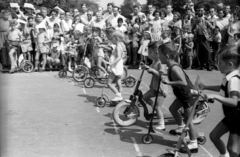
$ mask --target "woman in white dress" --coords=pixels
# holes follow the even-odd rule
[[[50,13],[51,15],[51,16],[48,20],[48,33],[50,40],[53,36],[53,27],[56,22],[59,26],[61,23],[61,21],[59,17],[58,16],[58,11],[54,9],[53,10],[52,9]]]
[[[234,13],[233,16],[233,22],[230,22],[228,28],[228,33],[229,37],[228,42],[229,45],[233,45],[235,43],[234,38],[234,34],[236,33],[240,33],[240,22],[239,13]]]
[[[152,35],[152,41],[160,41],[161,37],[162,28],[161,25],[160,13],[157,11],[155,11],[154,14],[154,19],[148,23],[150,24],[150,28]]]

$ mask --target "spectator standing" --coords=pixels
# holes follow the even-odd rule
[[[107,6],[107,10],[103,15],[104,20],[107,20],[109,16],[113,15],[113,4],[112,3],[108,3]]]
[[[161,22],[160,15],[158,11],[155,11],[154,16],[156,18],[152,19],[154,20],[149,22],[150,26],[150,28],[152,35],[152,41],[159,41],[161,38],[161,31],[162,33]]]
[[[125,17],[119,14],[119,8],[116,6],[114,6],[113,11],[113,15],[110,15],[107,20],[107,24],[108,22],[112,27],[116,27],[118,25],[117,20],[118,18],[122,18],[123,20],[124,25],[125,23]]]
[[[233,45],[235,43],[234,40],[234,34],[236,33],[240,33],[240,23],[239,18],[240,20],[239,16],[239,12],[238,14],[237,12],[233,14],[233,20],[235,21],[231,22],[230,23],[228,29],[228,33],[229,37],[228,42],[229,45]]]
[[[0,18],[0,56],[2,63],[3,67],[5,67],[9,65],[10,65],[10,63],[8,55],[8,46],[7,35],[9,31],[10,25],[10,19],[9,21],[10,12],[8,10],[4,10],[2,13],[2,18]]]

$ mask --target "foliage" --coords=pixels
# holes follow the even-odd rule
[[[68,10],[72,8],[76,8],[81,9],[81,4],[85,3],[86,5],[87,3],[88,8],[93,11],[97,11],[98,5],[96,2],[98,1],[96,0],[0,0],[0,9],[6,8],[10,6],[9,5],[10,2],[17,3],[22,7],[25,2],[34,4],[34,5],[39,7],[44,6],[48,8],[55,8],[53,7],[58,6],[64,10]]]
[[[124,0],[123,4],[121,6],[122,15],[126,17],[130,15],[132,12],[133,14],[133,6],[136,5],[140,5],[140,3],[136,0]]]
[[[177,12],[183,13],[184,10],[183,7],[186,2],[186,0],[147,0],[147,4],[151,4],[155,5],[158,9],[163,8],[165,8],[167,4],[172,4],[173,6],[174,11],[179,11]],[[232,7],[230,8],[235,8],[236,5],[240,5],[240,1],[238,0],[193,0],[191,1],[195,4],[195,8],[196,8],[201,5],[202,5],[208,10],[210,6],[215,6],[215,8],[217,8],[217,4],[222,3],[226,5],[230,5]]]

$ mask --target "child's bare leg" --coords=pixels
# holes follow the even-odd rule
[[[143,100],[148,104],[153,107],[153,103],[154,103],[151,98],[154,97],[154,93],[150,90],[148,90],[143,96]]]
[[[31,57],[30,52],[27,52],[27,56],[29,57],[27,57],[29,61],[31,61]]]
[[[191,122],[193,121],[190,122],[188,128],[189,126],[189,132],[190,140],[196,140],[197,136],[196,138],[197,133],[196,135],[196,130],[193,123]],[[191,108],[185,108],[184,111],[184,119],[185,123],[186,123],[191,113],[193,107],[189,107]]]
[[[182,116],[178,111],[182,106],[182,103],[177,99],[175,99],[171,106],[169,108],[170,111],[176,121],[179,126],[183,126],[184,124]]]
[[[115,85],[113,83],[115,79],[116,76],[112,73],[110,73],[109,76],[107,84],[109,88],[113,91],[114,94],[117,94],[118,92],[117,88],[115,88]]]
[[[26,52],[24,53],[23,54],[24,60],[27,60],[27,52]]]
[[[42,54],[43,58],[43,65],[42,70],[44,70],[46,66],[46,60],[47,54]]]
[[[240,145],[240,135],[236,134],[231,134],[230,132],[227,146],[227,149],[231,157],[239,157],[239,154],[238,149]]]
[[[121,77],[116,76],[116,78],[115,78],[118,89],[118,92],[121,93],[122,93],[122,86]]]
[[[219,122],[217,126],[213,129],[209,136],[210,136],[210,138],[213,143],[220,153],[220,154],[225,155],[223,154],[227,154],[227,150],[225,145],[223,141],[220,138],[230,130],[221,122]]]
[[[101,74],[103,71],[105,75],[107,73],[105,69],[105,68],[102,67],[103,58],[102,57],[98,57],[97,68],[98,66],[98,72],[100,76],[102,76]]]
[[[164,120],[164,116],[161,109],[164,101],[165,99],[165,97],[161,95],[159,95],[157,99],[157,103],[156,110],[159,121],[159,124],[163,125],[165,128],[165,126],[164,123],[165,125]]]
[[[11,66],[11,70],[14,70],[15,68],[15,59],[14,54],[15,56],[16,50],[13,48],[12,48],[9,53],[9,55]]]
[[[40,53],[38,52],[36,52],[35,61],[35,72],[38,68],[39,62]]]

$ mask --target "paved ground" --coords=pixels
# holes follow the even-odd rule
[[[112,120],[111,115],[113,107],[98,108],[94,105],[95,100],[101,93],[102,85],[98,84],[92,89],[84,89],[81,83],[75,83],[71,77],[64,79],[59,79],[56,72],[45,72],[43,73],[33,73],[29,74],[21,73],[11,75],[7,74],[1,74],[1,110],[2,144],[1,156],[4,157],[97,157],[131,157],[135,156],[142,157],[156,157],[166,152],[167,148],[173,149],[177,142],[178,138],[173,136],[153,134],[154,139],[152,144],[147,145],[142,143],[142,136],[147,133],[148,122],[141,116],[135,125],[123,128],[117,126]],[[206,135],[207,139],[207,143],[199,148],[199,153],[192,156],[195,157],[217,157],[218,153],[213,145],[210,141],[208,136],[210,132],[221,119],[222,115],[221,105],[216,101],[211,107],[211,111],[206,118],[201,124],[196,126],[199,131],[203,131]],[[199,74],[202,81],[208,84],[220,84],[222,76],[219,72],[195,71],[187,71],[193,82]],[[169,114],[168,108],[174,98],[170,89],[164,105],[163,113]],[[144,75],[143,82],[141,85],[143,92],[147,91],[150,79],[150,75]],[[166,119],[166,125],[167,131],[177,126],[173,119]],[[124,86],[124,90],[123,94],[125,98],[129,97],[134,88],[128,88]],[[129,72],[137,78],[141,75],[139,70],[130,70]],[[104,90],[111,98],[114,96],[109,89]],[[227,135],[222,138],[226,141]],[[181,155],[184,157],[188,155]]]

